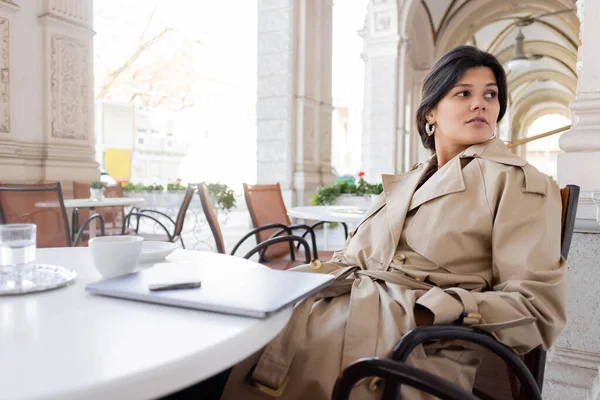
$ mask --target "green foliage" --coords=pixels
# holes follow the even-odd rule
[[[235,195],[233,189],[229,189],[228,185],[217,182],[218,183],[208,183],[207,186],[209,192],[211,196],[217,204],[216,205],[220,210],[228,211],[233,208],[236,204],[236,200]]]
[[[235,207],[236,203],[236,199],[234,191],[225,184],[218,183],[211,183],[207,184],[208,189],[211,196],[215,202],[215,207],[226,212]],[[123,185],[123,190],[128,192],[153,191],[163,192],[164,188],[162,185],[150,185],[134,184],[129,182]],[[176,183],[167,183],[167,191],[181,191],[186,190],[187,187],[181,184],[179,179]]]
[[[172,191],[185,190],[186,188],[185,186],[181,185],[180,181],[175,183],[168,183],[167,185],[167,189],[168,191]]]
[[[134,184],[130,182],[129,182],[124,185],[123,186],[123,191],[129,192],[132,191],[136,192],[145,191],[159,191],[159,192],[164,190],[164,186],[160,185],[152,185]]]
[[[382,184],[369,184],[361,177],[357,184],[352,180],[339,181],[325,187],[321,187],[313,197],[312,200],[312,205],[326,205],[333,204],[338,197],[343,194],[352,194],[358,196],[376,194],[380,194],[383,190]]]
[[[104,188],[104,183],[98,180],[97,180],[90,183],[90,188],[95,189],[100,189]]]
[[[130,182],[128,182],[124,185],[123,186],[123,191],[128,191],[126,192],[133,191],[137,191],[137,185],[134,184]]]

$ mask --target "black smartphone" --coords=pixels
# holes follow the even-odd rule
[[[188,289],[199,288],[201,287],[201,281],[194,281],[190,282],[177,282],[155,283],[149,283],[149,290],[153,291],[174,290]]]

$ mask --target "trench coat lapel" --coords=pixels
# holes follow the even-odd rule
[[[392,244],[388,247],[395,250],[398,244],[410,202],[414,192],[421,178],[427,170],[430,163],[423,163],[418,167],[402,175],[382,175],[383,189],[384,189],[386,204],[385,210],[387,214],[387,218]]]
[[[462,173],[460,157],[455,157],[436,172],[419,190],[415,192],[409,207],[408,211],[412,210],[427,202],[446,195],[462,191],[466,189]]]

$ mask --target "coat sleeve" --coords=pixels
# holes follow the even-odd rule
[[[433,288],[420,298],[418,303],[430,309],[436,317],[434,323],[446,323],[456,321],[463,313],[470,314],[463,322],[490,332],[501,342],[519,354],[523,354],[540,345],[546,349],[551,346],[566,324],[565,301],[565,280],[566,262],[561,256],[561,200],[559,188],[551,179],[539,173],[534,176],[543,190],[533,192],[526,190],[522,168],[513,168],[494,183],[494,187],[486,188],[493,221],[492,237],[491,241],[494,279],[492,291],[477,293],[458,288]]]

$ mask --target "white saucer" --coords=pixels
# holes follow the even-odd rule
[[[158,262],[163,260],[177,248],[176,244],[168,242],[152,241],[144,241],[142,244],[142,250],[139,262],[142,263],[149,263]]]

